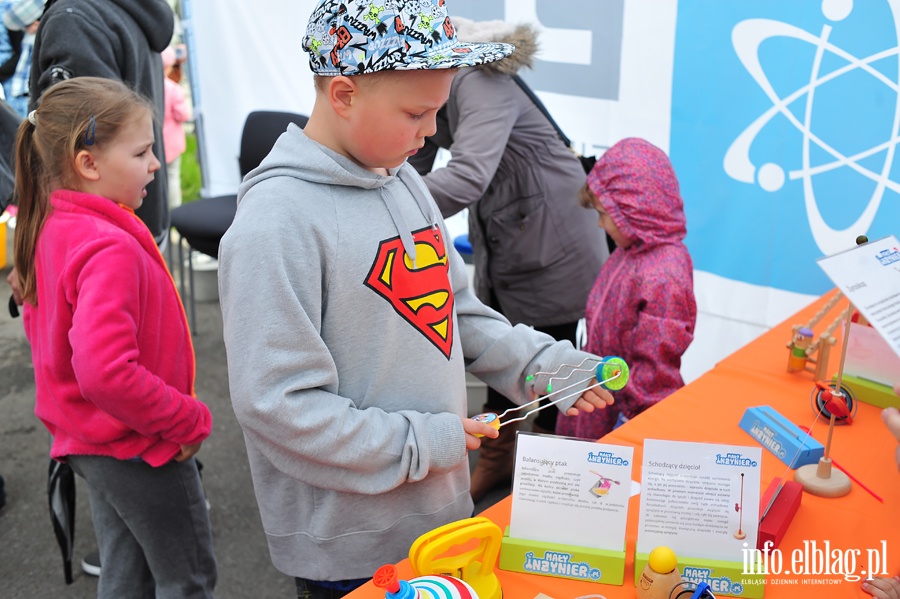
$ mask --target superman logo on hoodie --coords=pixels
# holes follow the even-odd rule
[[[416,251],[415,265],[405,251],[399,236],[381,242],[373,264],[365,280],[366,285],[390,303],[396,312],[423,335],[449,359],[453,340],[453,322],[452,317],[454,300],[449,278],[449,263],[440,228],[429,227],[412,233]]]

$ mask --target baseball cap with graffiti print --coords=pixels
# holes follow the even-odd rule
[[[499,60],[511,54],[515,46],[502,43],[466,43],[459,41],[443,0],[320,0],[310,17],[303,43],[303,49],[309,53],[311,70],[317,75],[328,76],[365,74],[386,70],[444,69],[479,65]]]

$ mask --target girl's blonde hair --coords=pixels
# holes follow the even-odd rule
[[[15,203],[19,206],[14,244],[15,266],[24,301],[37,305],[37,293],[34,261],[36,244],[43,225],[51,210],[49,195],[55,189],[80,190],[81,181],[75,167],[75,158],[79,151],[101,149],[115,138],[122,127],[134,121],[148,111],[154,115],[153,105],[148,100],[119,81],[93,77],[79,77],[52,85],[42,96],[39,107],[25,118],[18,128],[15,150]]]

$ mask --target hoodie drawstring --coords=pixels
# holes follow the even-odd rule
[[[430,192],[420,177],[414,176],[407,170],[401,169],[398,174],[400,178],[406,185],[412,194],[422,214],[430,221],[432,229],[437,230],[439,221],[437,212],[433,203],[428,203],[426,198],[430,197]]]
[[[405,252],[409,257],[414,267],[416,266],[416,250],[414,241],[410,230],[404,218],[390,189],[386,186],[381,186],[380,192],[394,224],[399,233],[402,244]]]
[[[428,191],[421,179],[407,171],[405,166],[399,169],[397,176],[405,185],[414,198],[421,213],[429,221],[433,231],[439,227],[439,219],[434,205],[427,201]],[[380,189],[381,194],[393,222],[398,231],[405,252],[409,257],[415,269],[416,266],[416,250],[411,231],[405,220],[394,196],[388,185],[383,185]]]

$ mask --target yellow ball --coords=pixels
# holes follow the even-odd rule
[[[659,546],[652,550],[649,555],[649,564],[652,570],[662,574],[667,573],[675,569],[677,565],[677,559],[675,554],[669,547],[663,546]]]

